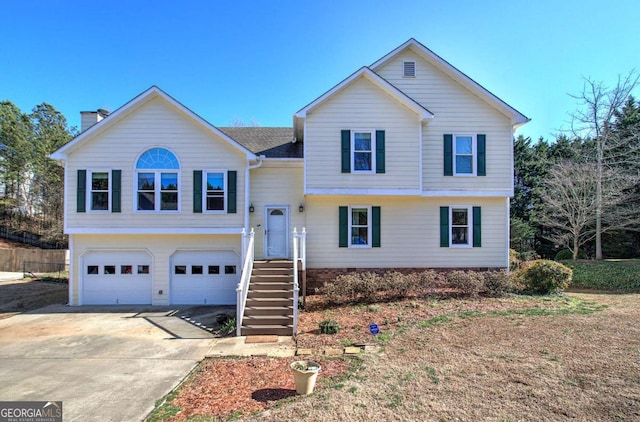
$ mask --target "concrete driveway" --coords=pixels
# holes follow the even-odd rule
[[[214,341],[210,334],[174,316],[173,310],[156,308],[96,307],[71,308],[61,305],[53,305],[41,309],[0,320],[0,401],[63,401],[64,421],[140,421],[153,409],[155,401],[173,389],[209,351]]]

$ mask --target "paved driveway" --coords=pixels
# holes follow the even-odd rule
[[[212,345],[210,334],[175,317],[170,309],[148,308],[144,310],[131,308],[97,307],[70,308],[62,305],[53,305],[42,309],[0,320],[0,401],[22,401],[26,400],[63,401],[64,421],[141,421],[153,408],[155,400],[161,398],[179,383],[207,353]]]

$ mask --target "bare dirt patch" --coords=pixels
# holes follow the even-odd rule
[[[523,298],[421,301],[419,305],[401,302],[382,305],[375,312],[356,306],[302,312],[300,326],[306,327],[305,346],[342,343],[360,338],[372,340],[363,328],[354,330],[353,326],[365,326],[373,314],[388,335],[381,353],[361,355],[362,368],[339,382],[324,383],[312,396],[292,398],[285,391],[294,389],[288,367],[290,360],[260,358],[208,360],[188,383],[171,402],[175,420],[203,414],[213,418],[244,417],[250,420],[424,420],[428,421],[509,420],[557,421],[562,420],[640,420],[640,295],[571,294],[570,299]],[[310,333],[320,320],[329,317],[341,322],[343,337],[336,336],[329,340]],[[269,399],[256,400],[256,391],[273,392]],[[196,412],[192,403],[207,403]],[[230,405],[222,410],[219,398]],[[330,364],[318,357],[325,370]]]
[[[68,285],[64,283],[54,282],[45,282],[37,280],[27,279],[22,280],[0,281],[0,319],[7,318],[19,313],[28,311],[52,304],[60,303],[64,304],[68,302]]]

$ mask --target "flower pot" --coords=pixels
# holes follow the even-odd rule
[[[296,386],[296,393],[300,395],[308,395],[313,392],[320,367],[318,363],[311,361],[293,361],[290,366],[293,373]]]

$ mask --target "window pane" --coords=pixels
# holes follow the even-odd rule
[[[178,210],[178,192],[161,192],[161,210]]]
[[[236,274],[236,266],[234,265],[225,265],[225,274]]]
[[[214,275],[219,274],[220,274],[220,267],[216,265],[216,266],[211,265],[209,266],[208,267],[208,274]]]
[[[223,193],[213,192],[208,192],[206,202],[207,206],[207,210],[224,210],[224,198]]]
[[[471,155],[472,153],[472,138],[468,136],[460,136],[456,137],[456,154],[467,154]]]
[[[154,190],[155,185],[154,184],[154,177],[155,177],[154,173],[138,173],[138,190]]]
[[[178,178],[177,173],[161,173],[161,190],[178,190],[178,186],[177,179]]]
[[[186,269],[187,267],[183,265],[176,265],[174,268],[174,274],[181,275],[187,274],[186,273]]]
[[[93,210],[108,210],[108,192],[93,192],[91,195],[92,199],[91,208]]]
[[[92,173],[92,183],[91,181],[92,190],[108,190],[108,173],[104,172],[99,172],[101,173]]]
[[[89,265],[87,268],[87,273],[91,275],[94,275],[99,274],[99,267],[96,265]]]
[[[456,173],[467,173],[471,174],[473,172],[472,167],[472,157],[470,156],[456,156]]]
[[[372,169],[371,160],[372,156],[370,152],[365,153],[363,152],[354,152],[354,170],[367,171]]]
[[[152,148],[144,153],[137,162],[136,169],[180,169],[178,161],[175,155],[169,151],[163,148]]]
[[[115,274],[116,274],[116,266],[114,265],[105,265],[104,268],[104,274],[110,274],[108,275]]]
[[[191,274],[203,274],[203,266],[199,265],[192,265],[191,270]]]
[[[368,227],[352,227],[351,244],[354,245],[368,245]]]
[[[463,208],[464,209],[453,209],[452,212],[452,225],[456,226],[461,225],[468,225],[468,210]]]
[[[155,194],[151,192],[138,192],[138,210],[155,210]]]
[[[352,225],[365,225],[365,227],[368,223],[367,212],[369,211],[365,208],[353,208],[352,211]]]
[[[207,190],[223,190],[224,188],[224,178],[222,173],[207,173]]]
[[[138,265],[138,269],[137,270],[138,274],[149,274],[149,266],[147,265]]]
[[[466,227],[453,227],[452,230],[452,244],[468,244],[468,228]]]
[[[132,266],[130,265],[122,265],[121,268],[120,273],[123,274],[132,274]]]
[[[371,151],[371,133],[354,133],[354,151]]]

